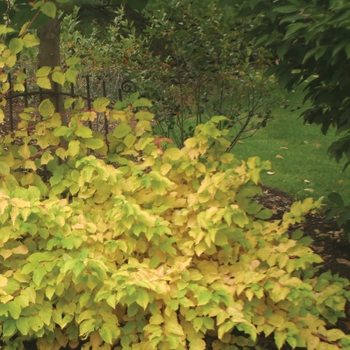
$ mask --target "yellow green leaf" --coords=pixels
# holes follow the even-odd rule
[[[132,131],[131,127],[126,122],[122,122],[116,127],[113,133],[113,136],[117,138],[123,138]]]
[[[327,340],[331,342],[333,342],[341,339],[346,336],[345,335],[340,329],[332,329],[327,331]]]
[[[9,47],[10,49],[13,54],[16,54],[23,50],[23,40],[20,38],[13,38],[10,40]]]
[[[65,76],[62,72],[58,71],[54,71],[56,72],[53,72],[52,76],[52,80],[57,83],[61,85],[64,85],[65,81]]]
[[[38,109],[40,114],[45,118],[49,117],[53,115],[55,111],[55,107],[52,102],[48,99],[44,99],[40,104]]]
[[[36,79],[38,80],[36,81],[38,86],[44,89],[51,89],[51,82],[49,78],[47,77],[41,77]]]
[[[28,252],[28,248],[23,245],[20,245],[20,246],[13,248],[12,251],[13,254],[26,255]]]
[[[27,335],[29,333],[30,327],[30,319],[27,317],[22,317],[17,319],[16,320],[16,325],[18,329],[21,333],[23,335]]]
[[[137,100],[132,103],[132,106],[133,108],[138,107],[150,107],[152,106],[152,102],[149,100],[145,98],[141,98]]]
[[[182,336],[184,335],[184,331],[183,329],[178,323],[175,319],[174,319],[167,321],[164,325],[165,330],[169,333],[180,336]]]
[[[75,135],[79,137],[86,138],[91,138],[92,136],[92,130],[88,127],[84,126],[80,126],[75,132]]]
[[[17,58],[15,54],[13,54],[8,57],[7,58],[5,62],[8,67],[11,68],[16,64],[17,60]]]
[[[40,9],[43,13],[49,17],[54,18],[56,17],[56,6],[53,2],[49,1],[51,2],[45,2],[40,8]]]
[[[65,156],[70,156],[74,157],[79,153],[80,147],[80,142],[77,140],[72,140],[69,142],[68,149],[65,153]]]
[[[7,93],[10,88],[10,84],[7,82],[3,84],[1,88],[1,92],[4,94]]]
[[[281,349],[285,342],[287,337],[287,334],[285,333],[277,332],[277,330],[274,334],[275,343],[278,349]]]
[[[277,314],[272,314],[268,319],[268,323],[276,327],[280,327],[285,321],[285,319],[281,316]]]
[[[223,337],[226,333],[231,331],[235,324],[230,320],[227,321],[221,325],[220,326],[218,329],[218,338],[220,339],[224,338]]]
[[[23,84],[21,83],[18,83],[14,84],[13,90],[16,91],[21,91],[19,92],[23,91],[21,92],[25,91],[25,88]]]
[[[159,314],[155,314],[153,315],[152,315],[149,321],[149,324],[159,325],[163,323],[164,321],[164,317]]]
[[[16,321],[12,319],[9,319],[5,321],[3,325],[3,336],[6,337],[10,337],[13,335],[14,335],[17,330]]]
[[[141,289],[137,291],[136,291],[135,295],[137,304],[144,308],[145,310],[149,303],[149,295],[146,290],[142,289]]]
[[[9,27],[6,25],[0,25],[0,35],[1,35],[13,32],[16,31],[13,28]]]
[[[14,301],[12,301],[7,304],[7,308],[9,312],[12,317],[13,318],[17,320],[20,316],[22,309],[19,304]]]
[[[93,107],[96,112],[103,112],[105,111],[107,106],[109,105],[110,101],[108,98],[104,97],[102,97],[95,99],[93,103]]]
[[[40,68],[36,71],[36,77],[39,78],[47,77],[51,71],[51,67],[47,66],[44,66]]]
[[[72,68],[68,68],[66,72],[65,73],[65,77],[66,81],[74,84],[76,83],[77,75],[78,77],[78,72],[77,70]]]
[[[180,149],[172,147],[165,150],[163,156],[164,158],[168,158],[172,160],[179,160],[182,156],[183,155]]]
[[[9,174],[10,172],[10,168],[8,164],[1,161],[0,162],[0,174],[5,175]]]
[[[100,139],[90,138],[86,139],[83,139],[82,141],[87,147],[95,150],[100,148],[104,146],[104,142]]]
[[[103,325],[99,331],[99,333],[104,342],[105,342],[108,344],[112,344],[117,340],[120,335],[120,331],[119,327],[115,324],[109,323],[107,323]]]
[[[34,34],[28,33],[23,37],[23,42],[24,46],[28,48],[31,47],[39,45],[40,41],[39,40]]]

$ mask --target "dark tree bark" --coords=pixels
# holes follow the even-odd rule
[[[38,59],[38,68],[45,66],[54,67],[61,67],[60,46],[60,24],[58,18],[56,18],[48,20],[47,23],[37,30],[37,34],[40,41]],[[51,80],[51,84],[52,86],[51,90],[46,90],[45,93],[44,98],[49,98],[56,108],[56,112],[60,113],[62,117],[62,124],[65,125],[67,124],[67,119],[64,113],[64,105],[63,96],[56,94],[62,92],[62,86],[56,83]],[[55,94],[50,94],[50,92],[55,92]]]

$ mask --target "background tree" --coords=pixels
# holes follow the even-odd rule
[[[350,3],[346,1],[302,0],[281,0],[277,2],[272,0],[247,1],[239,0],[220,0],[221,6],[232,5],[240,18],[254,17],[254,25],[245,39],[248,43],[254,40],[255,46],[268,48],[276,59],[276,63],[268,69],[267,74],[274,74],[282,87],[290,90],[302,82],[307,82],[305,101],[311,102],[311,107],[302,113],[306,123],[315,123],[321,125],[323,133],[327,133],[330,127],[336,128],[337,132],[341,137],[330,146],[329,153],[338,161],[345,156],[350,160],[350,101],[349,97],[350,83],[349,77],[350,71],[350,44],[348,39],[350,35],[350,24],[349,20]],[[348,161],[345,167],[349,165]]]

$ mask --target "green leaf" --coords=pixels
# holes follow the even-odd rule
[[[77,140],[71,140],[68,145],[68,150],[67,150],[65,155],[68,156],[74,157],[79,153],[80,149],[80,142]]]
[[[83,141],[84,145],[85,145],[89,148],[90,148],[94,150],[98,149],[104,146],[104,144],[103,140],[93,138],[95,139],[84,139]]]
[[[150,107],[152,106],[152,102],[149,100],[145,98],[141,98],[137,100],[132,103],[132,106],[133,108],[138,107]]]
[[[39,137],[38,138],[38,145],[43,149],[44,149],[50,146],[55,146],[59,144],[60,142],[60,138],[53,135],[50,131],[46,131],[46,132],[43,136]]]
[[[149,112],[150,111],[142,110],[140,111],[139,111],[135,114],[135,118],[139,120],[139,121],[144,120],[152,121],[154,118],[154,114]]]
[[[48,76],[51,71],[51,67],[45,66],[44,66],[40,68],[36,71],[36,76],[37,78],[48,77]]]
[[[49,17],[54,18],[56,17],[56,6],[53,2],[49,1],[51,2],[46,2],[42,5],[40,9],[43,13]]]
[[[212,296],[212,292],[208,290],[201,290],[198,295],[197,297],[198,303],[198,305],[206,305],[211,300]]]
[[[23,45],[23,40],[19,38],[13,38],[10,40],[9,47],[10,49],[13,54],[16,54],[22,51],[24,44]]]
[[[8,310],[12,317],[12,318],[17,320],[19,317],[21,313],[22,309],[20,305],[15,301],[12,301],[7,304],[7,306]]]
[[[75,132],[75,135],[79,137],[86,138],[91,138],[92,136],[92,130],[88,127],[84,126],[80,126]]]
[[[230,119],[224,116],[217,116],[213,117],[209,120],[216,124],[220,123],[222,121],[229,121]]]
[[[219,339],[222,339],[225,334],[231,331],[235,324],[230,320],[227,321],[221,325],[220,326],[218,329],[218,335]]]
[[[70,131],[70,129],[68,127],[64,126],[60,126],[56,127],[53,131],[53,135],[57,137],[66,136]]]
[[[35,284],[39,287],[41,284],[43,278],[47,273],[47,271],[42,267],[38,267],[38,268],[34,270],[33,275],[33,280]]]
[[[52,102],[48,99],[44,99],[40,104],[38,110],[39,108],[39,113],[45,118],[51,117],[54,113],[55,111],[55,107]]]
[[[5,321],[3,325],[3,334],[1,334],[5,337],[9,337],[13,336],[16,332],[17,330],[16,321],[12,319],[9,319]]]
[[[73,66],[77,64],[81,61],[80,57],[74,56],[73,57],[69,57],[66,61],[66,65],[69,66]]]
[[[45,303],[41,310],[39,312],[39,314],[38,314],[44,324],[48,326],[51,322],[52,312],[53,311],[50,303]],[[45,290],[45,295],[47,295],[47,287]],[[50,293],[51,297],[49,299],[50,301],[53,294]],[[52,286],[47,286],[50,287],[54,289],[54,287]]]
[[[52,80],[57,83],[63,86],[65,82],[65,76],[62,72],[58,71],[54,71],[56,72],[53,72],[52,76]]]
[[[23,37],[23,41],[24,47],[28,47],[27,48],[36,46],[40,44],[40,42],[37,37],[34,34],[28,33]]]
[[[288,13],[297,12],[301,11],[295,6],[293,5],[287,5],[283,6],[277,6],[272,9],[273,12],[282,13]]]
[[[90,260],[87,265],[91,270],[92,271],[96,273],[100,279],[100,280],[104,280],[107,278],[107,274],[106,273],[108,269],[107,268],[103,263],[102,261],[96,260]]]
[[[0,35],[11,33],[15,31],[14,29],[9,27],[6,25],[0,25]]]
[[[89,334],[95,330],[96,321],[94,317],[91,318],[86,320],[85,320],[81,323],[79,328],[80,332],[80,336],[88,335]]]
[[[282,325],[285,321],[285,319],[281,316],[277,314],[272,314],[268,319],[268,323],[276,327],[278,327]]]
[[[122,122],[116,127],[113,133],[113,136],[117,138],[123,138],[132,131],[132,130],[129,124]]]
[[[340,329],[332,329],[327,331],[327,339],[329,342],[333,342],[341,339],[346,336],[345,335]]]
[[[10,168],[8,164],[4,162],[0,161],[0,174],[4,175],[8,175],[10,172]]]
[[[114,324],[111,323],[107,323],[103,325],[99,331],[99,333],[104,342],[109,343],[107,344],[112,344],[119,338],[120,334],[120,330],[118,326]]]
[[[302,238],[304,234],[304,232],[302,230],[298,229],[295,231],[294,231],[291,238],[294,240],[298,240]]]
[[[135,296],[137,304],[144,308],[145,310],[149,303],[149,294],[143,289],[141,289],[135,292]]]
[[[22,317],[16,320],[16,325],[18,329],[23,335],[27,335],[30,329],[30,319],[27,317]]]
[[[4,112],[2,108],[0,108],[0,123],[3,123],[5,116]]]
[[[34,332],[38,332],[40,330],[44,327],[44,324],[42,320],[39,315],[35,315],[31,317],[30,318],[30,327]]]
[[[307,25],[303,23],[298,22],[296,23],[290,24],[287,28],[286,33],[284,39],[287,39],[296,35],[294,34],[296,33],[302,29],[306,29],[307,27]]]
[[[105,111],[107,106],[109,105],[110,101],[110,100],[105,97],[99,97],[101,98],[97,98],[93,103],[93,107],[96,112],[103,112]]]
[[[165,150],[163,156],[164,158],[168,158],[175,161],[180,159],[183,155],[183,154],[180,149],[172,147]]]
[[[241,323],[237,325],[237,329],[240,331],[246,332],[245,333],[250,335],[251,339],[254,341],[256,341],[257,337],[257,331],[255,327],[251,323],[245,322],[247,323]]]
[[[66,72],[65,73],[65,78],[67,82],[71,83],[76,84],[76,80],[78,75],[78,71],[77,70],[72,68],[68,68]]]
[[[336,192],[333,192],[328,195],[328,199],[335,204],[340,207],[344,207],[344,203],[343,199],[340,194]]]
[[[125,137],[124,142],[124,143],[129,149],[132,148],[136,141],[137,140],[135,135],[131,134],[129,134]]]
[[[285,342],[287,337],[287,334],[285,333],[277,332],[277,330],[274,334],[275,343],[278,349],[281,349]]]
[[[51,87],[51,82],[49,78],[45,77],[41,77],[36,79],[38,80],[36,81],[38,86],[44,89],[51,89],[52,85]]]
[[[248,225],[249,221],[245,213],[246,212],[240,211],[235,211],[232,215],[232,220],[240,227],[244,227],[247,223]]]
[[[256,218],[264,220],[270,219],[272,215],[273,214],[271,210],[267,209],[264,209],[262,210],[256,214],[255,215]]]

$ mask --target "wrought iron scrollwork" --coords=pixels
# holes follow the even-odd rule
[[[130,79],[126,79],[121,82],[119,90],[119,100],[122,101],[123,99],[123,93],[132,93],[137,91],[137,87],[135,83],[131,80]]]

